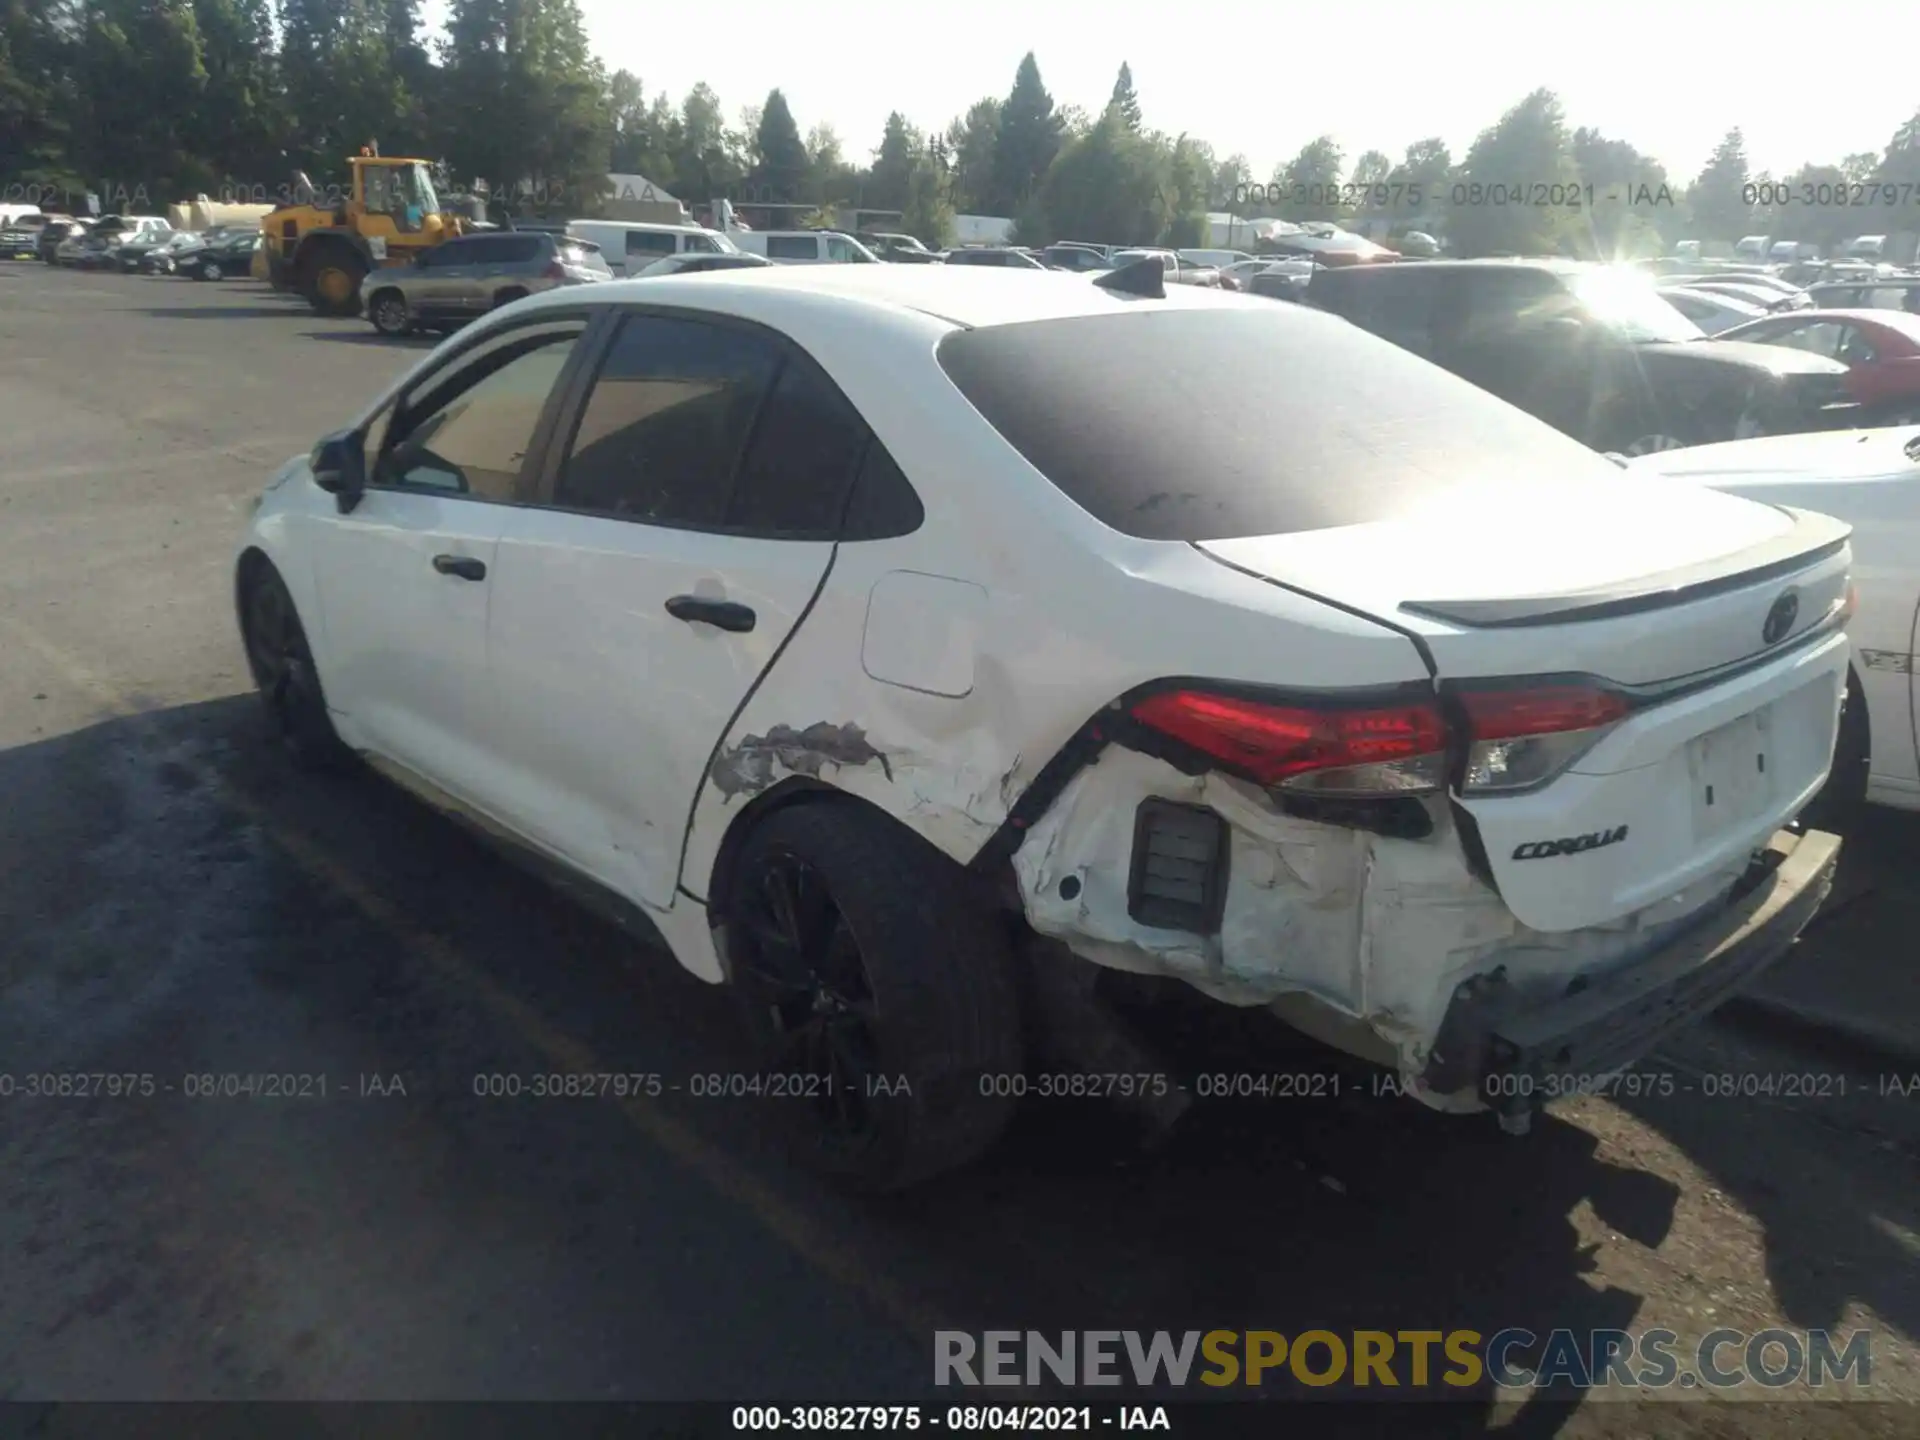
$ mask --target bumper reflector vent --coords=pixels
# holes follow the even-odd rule
[[[1228,827],[1222,818],[1208,809],[1151,798],[1141,802],[1136,813],[1135,834],[1128,890],[1129,916],[1147,927],[1211,934],[1219,929],[1228,879]]]

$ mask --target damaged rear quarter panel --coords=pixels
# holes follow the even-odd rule
[[[1417,1083],[1456,987],[1468,977],[1502,968],[1520,998],[1556,999],[1573,977],[1636,958],[1658,945],[1662,931],[1726,890],[1737,868],[1613,925],[1550,935],[1524,927],[1492,889],[1471,873],[1445,801],[1430,801],[1435,833],[1422,840],[1395,839],[1285,815],[1260,788],[1217,774],[1188,776],[1155,758],[1112,747],[1075,779],[1027,837],[1013,859],[1029,921],[1085,959],[1117,969],[1179,978],[1223,1003],[1275,1007],[1286,1018],[1331,1021],[1300,1026],[1333,1042],[1355,1022],[1383,1043],[1362,1058],[1390,1054],[1408,1088],[1441,1108],[1473,1108],[1478,1100],[1427,1095]],[[1209,808],[1230,825],[1229,886],[1219,932],[1209,936],[1142,925],[1129,916],[1127,891],[1137,806],[1147,796]]]

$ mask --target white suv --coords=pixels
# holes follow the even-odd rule
[[[481,319],[271,481],[241,543],[234,580],[243,639],[275,728],[298,759],[353,753],[645,916],[691,973],[733,986],[823,1165],[869,1185],[902,1186],[979,1154],[1006,1125],[1031,1034],[1052,1045],[1065,1004],[1099,1015],[1099,986],[1043,987],[1043,974],[1167,976],[1233,1007],[1259,1007],[1394,1074],[1429,1106],[1497,1110],[1517,1129],[1554,1077],[1611,1075],[1781,954],[1831,883],[1838,840],[1784,829],[1827,779],[1848,662],[1849,532],[1829,519],[1631,473],[1475,387],[1331,315],[1179,285],[1152,299],[1078,277],[882,265],[756,269],[548,292]]]

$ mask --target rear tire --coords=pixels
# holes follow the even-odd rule
[[[921,838],[849,804],[823,799],[791,805],[760,822],[742,847],[726,917],[732,988],[767,1067],[788,1089],[782,1103],[803,1162],[861,1191],[899,1191],[980,1157],[1000,1138],[1016,1106],[1011,1094],[1023,1065],[1022,1025],[1007,941],[992,911],[972,891],[966,873]]]
[[[243,575],[239,598],[243,643],[272,734],[296,766],[310,771],[339,768],[352,754],[334,731],[318,671],[291,595],[271,563],[255,555]]]

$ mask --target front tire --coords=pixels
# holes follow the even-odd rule
[[[1003,1132],[1016,1106],[1011,1093],[1023,1071],[1022,1027],[1007,941],[992,911],[973,892],[966,874],[921,838],[846,802],[801,802],[775,812],[753,831],[740,854],[726,932],[733,990],[786,1106],[802,1161],[859,1190],[897,1192],[984,1155]]]
[[[360,312],[360,286],[368,272],[367,266],[358,255],[343,245],[331,243],[300,261],[300,292],[315,313],[332,318],[351,318]]]
[[[350,754],[333,728],[319,674],[291,595],[271,563],[256,557],[243,579],[240,597],[242,634],[248,662],[260,694],[271,733],[299,769],[323,770],[337,767]]]
[[[221,281],[224,277],[224,271],[219,262],[212,260],[207,260],[200,265],[196,272],[196,278],[203,281],[211,282]]]
[[[378,292],[369,300],[368,316],[375,329],[381,334],[390,338],[404,337],[415,329],[415,323],[405,299],[398,290],[386,289]]]

